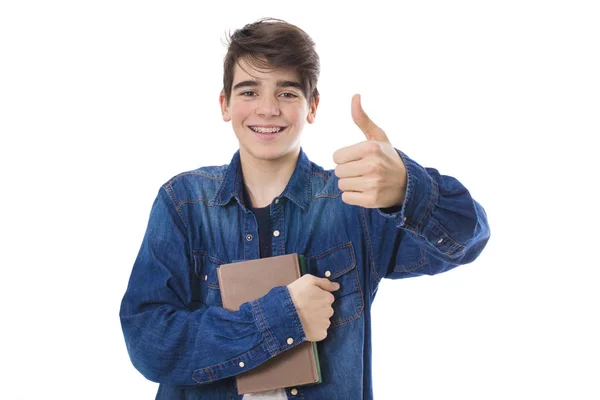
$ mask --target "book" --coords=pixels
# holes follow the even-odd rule
[[[231,311],[237,311],[242,304],[262,297],[268,293],[272,288],[279,286],[286,286],[298,279],[307,272],[304,256],[296,254],[283,255],[253,260],[241,261],[221,265],[217,271],[223,307]],[[322,383],[317,346],[315,342],[306,341],[277,355],[256,367],[235,377],[238,389],[238,394],[252,393],[276,389]]]

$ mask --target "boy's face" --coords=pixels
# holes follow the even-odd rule
[[[318,103],[318,98],[312,101],[310,107],[301,89],[299,76],[296,71],[285,69],[280,69],[265,71],[256,69],[244,59],[240,59],[239,63],[235,66],[230,101],[227,106],[225,99],[225,94],[221,92],[220,101],[223,118],[227,122],[231,121],[233,129],[240,143],[240,153],[255,160],[274,161],[297,151],[300,146],[300,138],[305,122],[313,123]]]

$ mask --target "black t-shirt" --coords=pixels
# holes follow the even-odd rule
[[[246,205],[255,215],[257,222],[259,236],[260,252],[260,258],[272,257],[272,242],[270,222],[270,205],[260,208],[254,208],[244,186],[244,201]]]

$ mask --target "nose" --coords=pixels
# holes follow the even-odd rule
[[[279,103],[277,98],[273,96],[262,96],[258,105],[256,109],[256,113],[262,116],[267,116],[265,117],[274,116],[279,116],[280,112]]]

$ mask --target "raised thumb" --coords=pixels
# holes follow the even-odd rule
[[[386,141],[389,142],[388,138],[384,131],[371,120],[362,107],[360,94],[356,94],[352,97],[351,108],[351,114],[354,122],[361,130],[367,139],[368,140]]]

